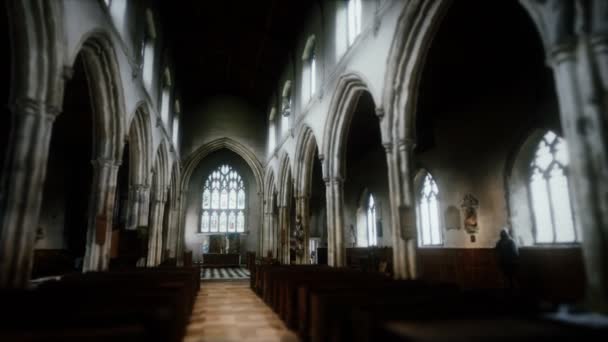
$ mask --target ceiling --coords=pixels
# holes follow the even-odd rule
[[[227,95],[240,97],[264,115],[270,97],[280,87],[277,83],[289,59],[293,57],[293,49],[299,32],[314,2],[313,0],[263,0],[247,1],[227,0],[219,1],[184,0],[180,1],[161,1],[161,13],[164,31],[168,33],[169,48],[172,54],[177,82],[185,109],[194,107],[211,97],[219,95]]]

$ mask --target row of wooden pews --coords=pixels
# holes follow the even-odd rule
[[[251,287],[279,316],[291,330],[296,332],[302,341],[379,341],[500,340],[566,340],[583,337],[588,340],[603,340],[607,337],[605,329],[569,325],[547,319],[548,309],[534,299],[521,295],[507,294],[501,290],[463,290],[452,284],[433,284],[417,280],[393,280],[379,273],[365,272],[344,268],[310,265],[294,265],[288,266],[265,264],[255,266],[251,281]]]
[[[157,267],[69,275],[63,277],[58,281],[50,281],[40,284],[36,289],[0,291],[0,341],[96,341],[107,340],[152,341],[182,341],[200,284],[200,269],[191,267]]]

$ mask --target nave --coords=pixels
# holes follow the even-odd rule
[[[285,325],[278,317],[250,288],[247,280],[239,281],[225,281],[203,282],[195,301],[193,311],[186,332],[184,342],[229,341],[267,341],[298,342],[296,335],[286,329]]]
[[[604,337],[608,307],[608,1],[603,0],[261,0],[257,1],[141,0],[0,0],[0,275],[0,339],[20,341],[125,339],[153,341],[247,337],[298,338],[304,341],[494,339],[566,338],[576,334],[593,339]],[[222,280],[251,278],[251,290]]]

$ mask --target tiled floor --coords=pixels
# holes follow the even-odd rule
[[[194,308],[190,323],[187,330],[184,342],[221,341],[278,341],[293,342],[297,341],[296,335],[286,329],[283,323],[265,303],[250,290],[248,281],[223,281],[207,282],[203,281]]]

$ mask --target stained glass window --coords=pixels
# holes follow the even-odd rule
[[[439,213],[438,188],[433,178],[430,173],[427,173],[423,180],[421,189],[419,195],[417,208],[418,232],[418,237],[419,245],[441,245],[443,242],[443,238],[440,226]]]
[[[200,233],[208,233],[245,232],[245,201],[246,197],[244,181],[237,171],[227,165],[223,165],[209,174],[203,186],[201,211]]]
[[[553,132],[549,131],[543,137],[537,146],[534,158],[530,164],[531,170],[529,183],[531,206],[534,216],[535,239],[536,243],[568,243],[581,241],[575,227],[571,203],[569,195],[568,164],[569,164],[567,146],[565,141]]]

